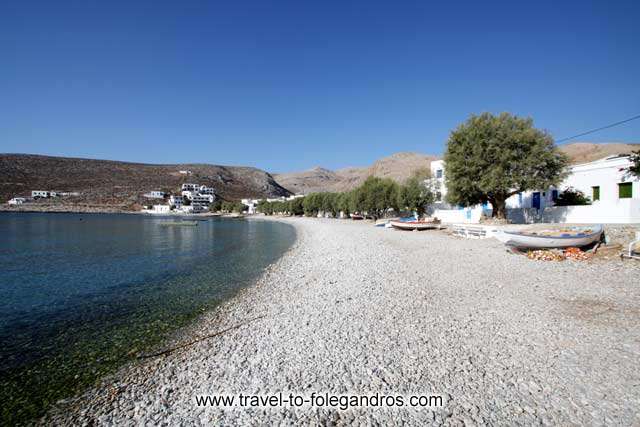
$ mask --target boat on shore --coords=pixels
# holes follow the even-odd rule
[[[598,242],[602,238],[604,230],[603,225],[564,227],[544,230],[498,231],[493,236],[506,245],[515,248],[554,248],[583,247]]]
[[[402,219],[388,222],[394,229],[413,231],[439,228],[441,223],[439,219],[435,218],[428,218],[426,219],[409,219],[411,220]]]
[[[351,219],[354,220],[364,220],[364,216],[359,214],[350,214]]]

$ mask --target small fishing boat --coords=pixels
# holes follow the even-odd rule
[[[582,247],[599,241],[602,237],[604,229],[602,225],[565,227],[555,229],[537,230],[505,231],[503,230],[495,232],[494,237],[506,245],[516,248],[555,248]]]
[[[395,217],[397,218],[383,218],[376,220],[374,225],[377,227],[385,227],[389,226],[390,227],[389,223],[392,221],[396,221],[400,219],[400,218]]]
[[[163,222],[159,225],[168,227],[169,226],[198,226],[198,222],[196,221],[171,221],[167,222]]]
[[[351,219],[356,220],[363,220],[364,218],[364,216],[359,214],[350,214]]]
[[[402,219],[395,221],[390,221],[389,223],[393,228],[401,230],[422,230],[438,228],[440,227],[440,220],[436,218],[429,218],[425,219],[416,219],[408,220]]]

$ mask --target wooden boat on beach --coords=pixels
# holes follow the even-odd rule
[[[429,218],[427,219],[400,220],[390,221],[389,223],[393,228],[401,230],[422,230],[438,228],[440,227],[440,220],[436,218]]]
[[[583,247],[599,241],[602,237],[604,230],[603,225],[595,225],[591,226],[587,226],[565,227],[553,229],[512,231],[497,231],[494,235],[494,237],[508,246],[519,248],[554,248]]]

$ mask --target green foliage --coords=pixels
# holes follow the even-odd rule
[[[587,205],[591,204],[590,198],[586,197],[584,193],[576,189],[569,187],[560,193],[557,198],[555,202],[555,206],[568,206],[583,205]]]
[[[632,164],[629,168],[628,170],[630,173],[636,177],[640,178],[640,151],[634,151],[630,158]]]
[[[210,203],[210,211],[213,212],[217,212],[221,210],[222,206],[222,202],[220,199],[216,199],[211,205]]]
[[[405,185],[399,185],[391,179],[372,177],[367,178],[363,184],[352,191],[338,193],[326,192],[310,193],[303,198],[299,198],[288,201],[280,201],[268,202],[264,200],[260,201],[257,206],[258,211],[267,215],[277,214],[315,216],[321,213],[336,217],[342,212],[346,215],[353,213],[364,213],[374,218],[380,218],[392,209],[397,212],[402,208],[408,208],[424,214],[425,206],[433,201],[433,194],[425,182],[428,172],[419,171],[409,179]]]
[[[240,201],[225,201],[221,203],[221,205],[220,210],[224,212],[231,213],[229,212],[242,213],[246,208],[245,204],[244,206]]]
[[[484,113],[478,116],[473,115],[450,134],[444,159],[446,166],[447,199],[450,203],[468,206],[489,201],[493,205],[493,217],[506,218],[506,199],[512,195],[528,190],[543,189],[556,184],[564,177],[567,159],[555,146],[552,138],[547,132],[534,128],[532,119],[518,117],[505,112],[497,116],[488,113]]]
[[[424,214],[426,206],[434,202],[435,196],[433,192],[429,181],[430,177],[430,173],[422,171],[418,171],[411,176],[400,189],[398,196],[398,205],[405,209],[417,212],[419,216]]]

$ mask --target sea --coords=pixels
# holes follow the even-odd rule
[[[1,424],[23,423],[40,415],[53,404],[78,393],[142,354],[162,347],[163,341],[206,311],[231,298],[240,290],[252,284],[268,265],[276,261],[295,242],[295,228],[279,222],[240,219],[208,218],[197,221],[197,226],[167,225],[176,221],[175,217],[163,217],[123,214],[0,213],[0,399],[2,410]]]

